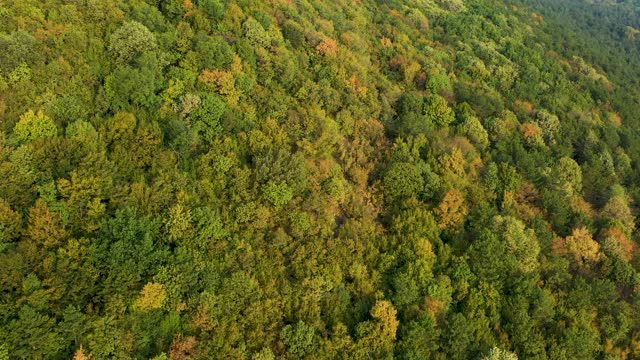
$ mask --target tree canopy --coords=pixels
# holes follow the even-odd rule
[[[627,360],[640,358],[640,255],[638,221],[640,194],[640,9],[638,1],[536,0],[335,1],[159,0],[0,0],[0,360],[19,359],[488,359],[586,359]]]

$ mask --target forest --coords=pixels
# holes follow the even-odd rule
[[[141,359],[164,360],[213,359],[276,360],[317,359],[640,360],[640,253],[637,217],[640,205],[640,0],[0,0],[0,359]]]

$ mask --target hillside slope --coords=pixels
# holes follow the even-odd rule
[[[5,0],[0,3],[0,359],[507,359],[640,359],[639,253],[636,220],[640,198],[640,63],[638,2],[517,0],[335,0]]]

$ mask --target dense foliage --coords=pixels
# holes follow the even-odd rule
[[[9,359],[393,359],[640,359],[640,256],[636,218],[640,196],[640,7],[637,1],[531,0],[334,0],[5,0],[0,2],[0,360]]]

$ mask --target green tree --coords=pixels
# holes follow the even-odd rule
[[[181,0],[158,0],[159,7],[165,16],[170,19],[174,19],[183,14],[188,9],[188,5],[186,8],[185,4],[189,4],[192,2],[184,2]]]
[[[190,113],[189,118],[192,124],[192,128],[200,135],[205,142],[211,142],[217,136],[221,134],[223,129],[222,127],[221,120],[227,108],[226,104],[219,96],[208,94],[202,98],[201,105]]]
[[[443,335],[443,340],[446,345],[444,347],[449,359],[468,359],[473,349],[474,338],[473,333],[473,324],[462,313],[453,313],[447,318],[445,327],[446,331]]]
[[[306,39],[305,40],[305,35],[303,27],[298,23],[291,20],[287,20],[284,24],[283,28],[283,32],[284,38],[288,40],[294,48],[298,48],[302,47],[305,43]]]
[[[627,231],[634,231],[635,227],[635,217],[632,212],[624,188],[619,185],[614,185],[611,190],[611,196],[602,210],[601,215],[605,218],[618,221],[625,227]]]
[[[266,47],[270,44],[271,40],[269,35],[260,23],[252,17],[250,17],[242,25],[244,32],[245,37],[250,41],[253,45],[261,47]]]
[[[403,94],[398,100],[397,107],[397,112],[398,116],[396,125],[398,133],[402,135],[415,135],[427,132],[431,127],[430,122],[423,117],[423,108],[424,100],[423,96],[416,92],[408,92]]]
[[[426,89],[430,91],[433,94],[439,94],[444,91],[445,92],[451,92],[453,89],[448,75],[442,71],[438,71],[428,75],[428,79],[426,85]]]
[[[59,356],[64,348],[64,339],[60,333],[55,321],[55,319],[40,313],[28,305],[24,305],[19,310],[17,318],[11,321],[4,327],[0,330],[0,334],[9,344],[11,351],[10,355],[19,358],[28,358],[32,357],[41,358]]]
[[[396,348],[396,354],[400,359],[415,360],[432,358],[438,353],[439,347],[439,342],[440,330],[436,325],[434,320],[429,315],[425,314],[410,322],[400,328],[399,339]]]
[[[410,163],[394,163],[389,167],[384,176],[383,181],[385,194],[391,199],[400,199],[412,196],[418,196],[423,192],[425,185],[420,169],[416,166]]]
[[[552,114],[545,110],[540,110],[536,116],[536,121],[542,131],[542,133],[547,144],[555,144],[557,135],[560,129],[560,122],[558,116]]]
[[[465,118],[463,122],[459,127],[459,131],[465,136],[470,139],[472,143],[480,149],[486,148],[489,144],[489,139],[488,134],[486,130],[481,123],[479,119],[475,116],[470,116]]]
[[[568,157],[562,157],[552,171],[549,179],[556,188],[561,191],[567,196],[579,195],[582,190],[582,173],[580,165],[574,160]]]
[[[194,51],[197,57],[199,68],[212,69],[230,69],[233,62],[233,50],[223,38],[219,36],[209,36],[203,32],[197,34],[194,38],[192,50]]]
[[[0,71],[4,74],[8,74],[13,70],[22,64],[30,65],[34,64],[39,57],[36,38],[29,32],[24,30],[20,30],[8,34],[4,32],[0,35],[0,48],[5,49],[0,54]]]
[[[292,189],[288,186],[286,182],[277,183],[273,181],[270,181],[262,187],[263,194],[267,201],[277,208],[281,208],[287,204],[293,197],[293,193]]]
[[[158,46],[154,35],[149,29],[139,22],[133,21],[128,21],[124,23],[111,35],[108,49],[117,62],[123,64],[128,63],[135,59],[140,55],[148,51],[155,50]]]
[[[533,229],[526,229],[524,224],[520,221],[512,217],[507,217],[497,216],[494,220],[493,229],[494,233],[499,235],[505,243],[508,252],[513,254],[516,259],[516,264],[518,271],[526,274],[536,271],[538,267],[538,262],[537,258],[540,252],[540,248]]]
[[[111,108],[116,111],[129,110],[133,108],[142,107],[150,109],[156,108],[160,103],[160,99],[157,94],[159,90],[163,88],[164,84],[164,78],[162,75],[163,64],[156,54],[150,53],[145,53],[136,60],[137,67],[129,66],[118,66],[105,80],[105,91],[110,101]]]
[[[424,115],[427,120],[439,127],[443,127],[449,125],[455,118],[454,112],[449,106],[445,98],[439,95],[432,95],[425,100],[424,111]]]
[[[287,325],[281,329],[280,337],[287,347],[289,352],[295,356],[301,357],[301,358],[313,352],[317,346],[315,335],[315,329],[307,325],[302,321],[300,321],[295,325]]]

